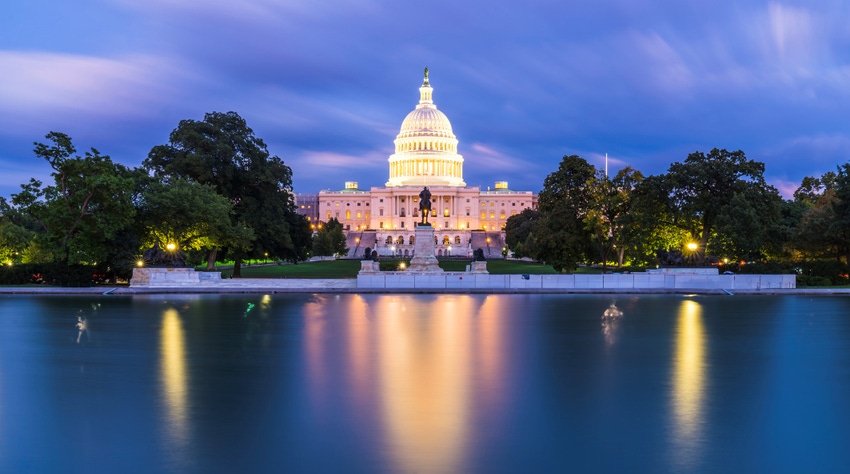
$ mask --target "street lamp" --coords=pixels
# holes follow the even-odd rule
[[[697,243],[691,242],[687,244],[687,247],[691,252],[695,252],[698,247]]]
[[[396,256],[395,251],[396,253],[396,248],[394,244],[391,248],[391,249],[393,253],[393,257],[395,257]]]
[[[452,247],[450,244],[447,249],[448,253],[448,255],[451,255]]]
[[[168,243],[166,246],[166,249],[171,252],[173,252],[176,248],[176,244],[172,243]]]

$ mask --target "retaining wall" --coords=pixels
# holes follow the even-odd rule
[[[639,290],[644,289],[756,290],[796,288],[796,275],[690,275],[638,273],[630,274],[595,275],[528,275],[527,279],[520,275],[503,275],[460,273],[422,274],[412,274],[404,272],[383,272],[379,274],[359,275],[357,279],[357,287],[364,289],[461,289],[468,288],[564,290],[585,289]]]

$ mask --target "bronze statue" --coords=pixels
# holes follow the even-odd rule
[[[422,211],[422,220],[420,225],[425,226],[430,225],[428,222],[428,217],[431,212],[431,194],[426,185],[419,195],[420,200],[419,205],[419,210]]]

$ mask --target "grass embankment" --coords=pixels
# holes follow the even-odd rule
[[[296,265],[272,265],[245,267],[241,269],[242,277],[247,278],[356,278],[361,266],[360,260],[336,260],[332,261],[326,261],[303,263]],[[492,274],[553,274],[557,273],[551,266],[531,262],[504,260],[488,260],[487,265],[488,271]],[[440,260],[440,266],[444,271],[459,272],[465,271],[470,262],[469,260]],[[402,260],[381,260],[382,267],[396,268]],[[223,278],[228,278],[232,273],[232,269],[222,271]]]

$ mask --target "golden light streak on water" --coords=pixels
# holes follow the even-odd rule
[[[678,311],[673,366],[671,402],[674,421],[673,440],[675,448],[674,461],[682,467],[690,466],[697,460],[703,436],[706,384],[706,353],[705,330],[702,317],[702,308],[696,301],[684,300]]]
[[[305,349],[308,378],[311,389],[311,395],[310,399],[315,409],[320,410],[326,406],[324,397],[329,397],[328,386],[330,376],[326,370],[326,356],[329,349],[325,346],[328,342],[325,332],[327,325],[325,319],[327,306],[329,302],[327,297],[322,295],[316,295],[313,300],[304,306]]]
[[[391,297],[380,298],[374,307],[378,326],[377,348],[380,367],[379,382],[381,388],[382,416],[388,443],[396,465],[395,472],[463,472],[462,463],[468,441],[471,394],[470,368],[472,347],[471,322],[476,311],[470,296],[442,297],[429,301],[405,298],[406,314],[401,315],[402,305],[398,299]]]
[[[372,384],[370,382],[373,377],[373,370],[371,349],[375,346],[373,334],[370,330],[370,323],[367,318],[370,309],[365,299],[359,295],[354,295],[349,300],[349,305],[346,311],[347,360],[350,368],[345,372],[348,377],[354,404],[359,407],[365,409]]]
[[[502,318],[503,314],[498,304],[505,299],[498,296],[491,295],[486,297],[478,312],[476,320],[477,332],[474,337],[477,344],[476,366],[478,377],[478,384],[482,387],[482,391],[476,397],[483,397],[488,412],[495,412],[500,404],[505,391],[506,358],[508,354],[505,345],[505,336],[504,331],[506,327]]]
[[[163,314],[160,336],[160,374],[162,394],[167,412],[168,438],[179,446],[186,446],[189,440],[188,403],[188,373],[186,361],[186,347],[185,336],[179,313],[176,308],[169,308]]]

